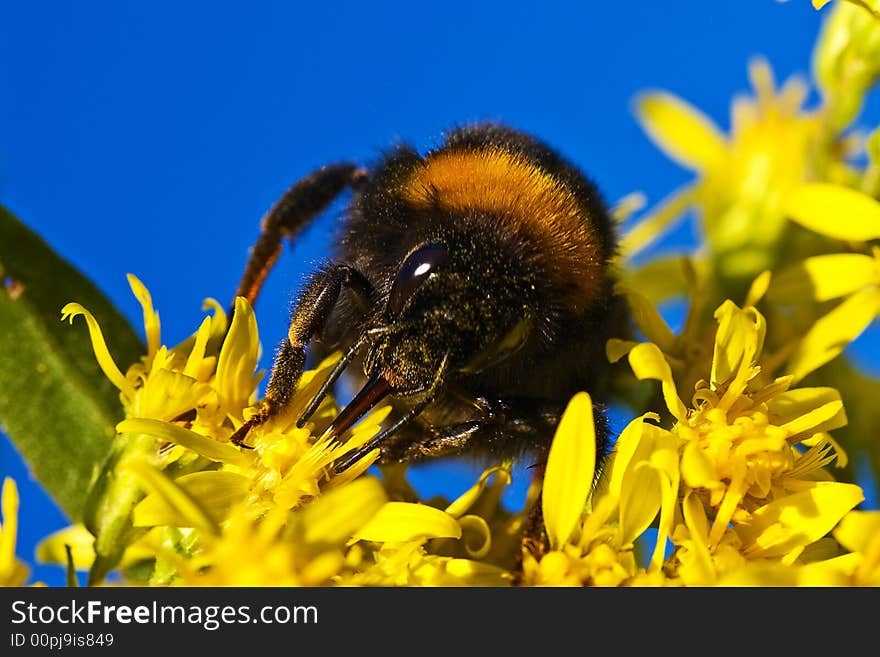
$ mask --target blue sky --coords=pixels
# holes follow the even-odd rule
[[[4,3],[0,11],[0,200],[99,285],[140,331],[140,310],[124,278],[131,271],[147,285],[161,314],[164,343],[178,343],[199,325],[205,296],[229,301],[263,212],[291,182],[314,167],[336,160],[372,161],[388,144],[403,139],[422,149],[434,145],[445,128],[476,119],[498,119],[544,138],[595,179],[610,202],[639,189],[654,203],[690,176],[668,160],[642,135],[631,112],[633,95],[646,88],[666,88],[692,101],[726,129],[731,95],[747,89],[748,58],[764,54],[781,80],[793,73],[808,75],[811,50],[824,12],[816,12],[807,0],[632,2],[524,2],[365,3],[361,2],[141,3],[117,0],[85,3],[43,2]],[[303,276],[323,254],[334,226],[331,214],[282,257],[257,306],[266,369],[275,343],[285,334],[289,300]],[[27,474],[5,439],[0,446],[0,472],[16,476],[23,491],[19,554],[30,563],[34,541],[66,523]],[[460,492],[473,480],[473,470],[431,465],[416,472],[416,483],[428,491]],[[47,582],[60,582],[57,572],[40,568],[36,574]],[[880,109],[874,101],[864,112],[876,122]],[[677,234],[678,245],[693,240],[685,229]],[[876,346],[876,330],[859,344]]]

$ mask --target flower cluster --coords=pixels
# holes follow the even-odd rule
[[[405,465],[375,467],[376,449],[339,475],[330,467],[341,455],[367,443],[381,428],[392,408],[380,406],[335,441],[320,438],[338,410],[328,396],[302,428],[295,422],[339,358],[336,353],[303,375],[289,407],[249,433],[250,450],[235,446],[229,439],[258,409],[260,342],[255,314],[243,298],[237,299],[231,321],[215,301],[206,302],[207,316],[190,338],[172,348],[163,344],[158,313],[145,286],[132,275],[128,281],[143,310],[147,353],[124,371],[117,365],[91,312],[75,302],[63,308],[63,318],[85,320],[98,363],[117,389],[123,411],[108,459],[88,490],[82,522],[45,539],[37,557],[89,572],[89,583],[99,585],[113,571],[126,583],[161,585],[570,585],[623,586],[793,585],[880,585],[880,511],[867,509],[853,463],[864,462],[880,472],[878,381],[861,372],[844,351],[880,313],[880,127],[866,137],[855,125],[866,96],[880,76],[880,18],[867,2],[837,2],[830,8],[812,60],[820,102],[808,108],[809,83],[797,77],[777,85],[769,64],[758,58],[749,68],[754,93],[733,100],[729,135],[693,106],[665,91],[641,94],[635,109],[645,131],[671,158],[693,172],[694,179],[639,219],[632,196],[616,209],[625,227],[617,270],[635,325],[634,338],[609,340],[606,355],[624,372],[614,384],[631,417],[607,458],[596,453],[593,401],[585,391],[572,398],[558,426],[544,469],[536,473],[523,508],[510,509],[501,500],[512,476],[511,462],[497,463],[456,499],[423,499],[408,485]],[[18,497],[13,482],[4,483],[0,535],[0,584],[21,584],[28,574],[14,554]],[[651,258],[651,247],[673,223],[692,217],[701,235],[701,248],[693,253]],[[678,332],[664,318],[663,305],[672,298],[687,301],[687,314]]]
[[[594,454],[581,459],[575,451],[590,443],[563,423],[590,426],[590,400],[574,398],[555,439],[544,486],[544,515],[553,551],[526,563],[526,581],[537,584],[660,585],[704,586],[722,584],[880,585],[880,512],[853,511],[864,498],[860,486],[834,481],[825,467],[846,457],[827,432],[847,422],[838,392],[828,388],[791,388],[791,375],[763,382],[759,364],[765,329],[764,319],[754,307],[740,308],[728,300],[715,313],[718,323],[710,372],[697,385],[689,407],[679,398],[667,359],[654,343],[621,345],[637,378],[660,380],[664,400],[675,422],[669,430],[657,424],[659,417],[651,413],[632,421],[621,434],[609,464],[592,494],[583,482],[591,482]],[[640,566],[634,553],[636,538],[656,523],[657,538],[647,566]],[[576,461],[585,469],[575,472],[567,464]],[[590,512],[579,513],[585,503]]]

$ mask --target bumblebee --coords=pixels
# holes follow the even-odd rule
[[[392,422],[366,444],[342,457],[333,467],[338,473],[378,447],[381,463],[400,462],[467,452],[495,456],[531,455],[542,462],[565,404],[578,391],[585,390],[601,401],[608,386],[604,342],[621,326],[621,304],[613,291],[612,261],[616,244],[614,225],[593,183],[547,145],[527,134],[492,122],[453,129],[440,146],[422,155],[405,144],[392,149],[368,169],[349,162],[324,166],[293,185],[266,214],[236,294],[253,303],[286,238],[292,239],[346,190],[352,191],[332,260],[309,276],[293,306],[287,337],[279,344],[261,409],[232,436],[233,443],[245,447],[249,430],[285,409],[306,364],[307,349],[313,341],[344,353],[297,421],[303,427],[346,369],[359,371],[359,390],[323,434],[335,439],[383,399],[390,398],[397,412]],[[598,454],[606,451],[606,430],[597,426]]]

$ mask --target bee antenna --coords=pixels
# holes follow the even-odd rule
[[[301,429],[318,408],[330,389],[338,379],[357,353],[368,340],[369,334],[364,332],[359,338],[340,359],[325,380],[308,405],[304,410],[297,421],[296,426]]]

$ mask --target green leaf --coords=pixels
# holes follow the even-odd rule
[[[60,309],[71,300],[87,305],[101,324],[115,359],[123,366],[133,363],[145,352],[140,339],[125,319],[90,281],[64,260],[39,237],[5,209],[0,206],[0,273],[4,282],[0,294],[0,425],[16,446],[35,475],[70,517],[79,520],[92,476],[109,452],[116,423],[123,417],[117,389],[105,378],[95,359],[87,333],[60,322]]]

